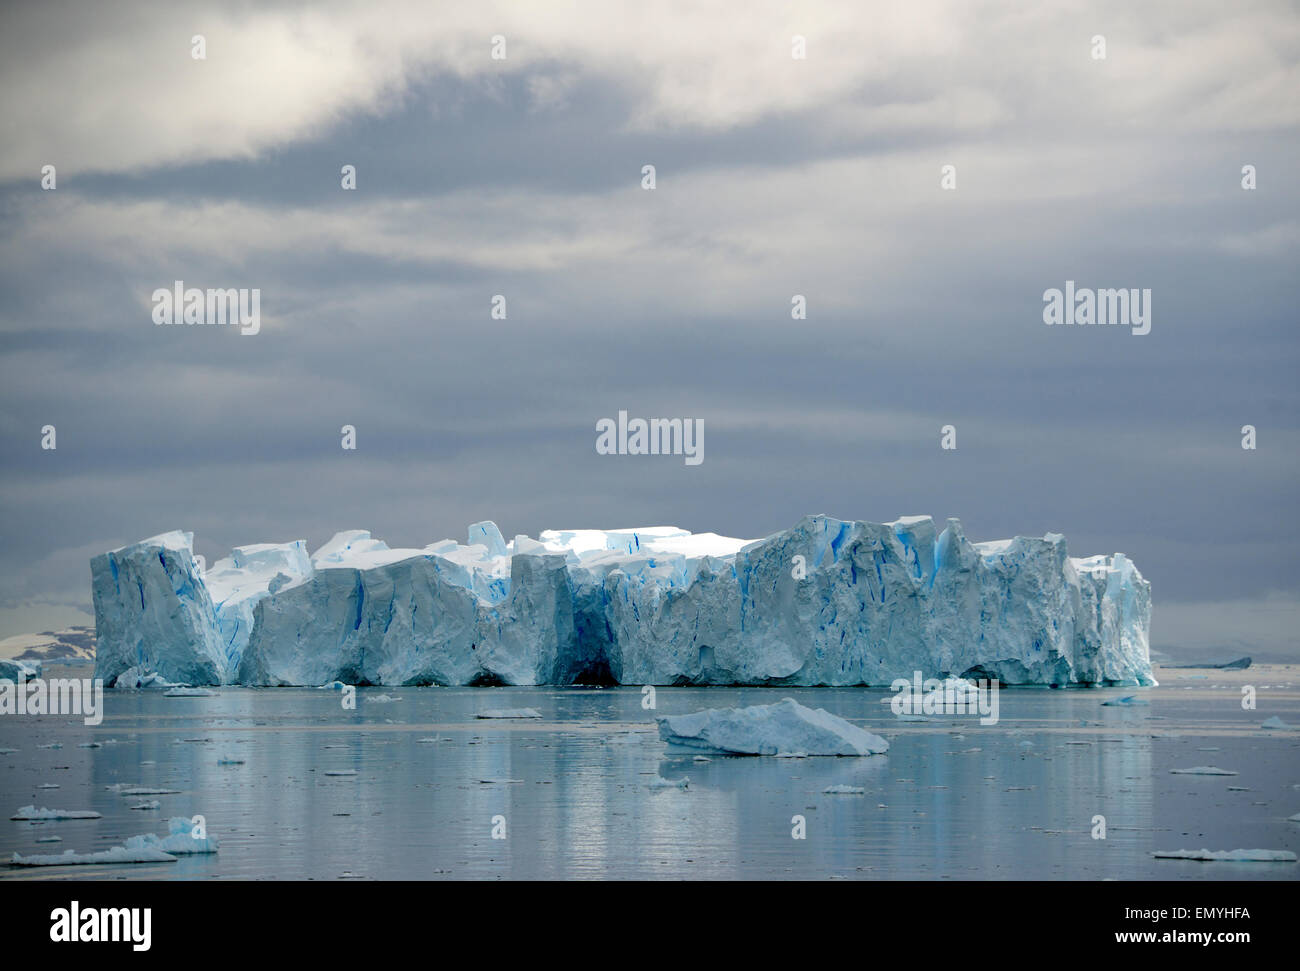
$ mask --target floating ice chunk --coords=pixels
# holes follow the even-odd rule
[[[152,851],[178,855],[210,854],[218,852],[218,840],[214,835],[206,833],[198,837],[199,823],[186,817],[174,817],[169,820],[169,835],[161,838],[151,833],[129,838],[124,846],[128,851],[147,852]]]
[[[161,805],[160,801],[156,800],[147,801],[128,807],[132,810],[147,811],[160,809]]]
[[[37,808],[30,805],[19,809],[15,815],[9,818],[16,821],[33,820],[45,820],[49,821],[60,820],[93,819],[101,818],[101,814],[94,811],[83,811]]]
[[[1272,716],[1260,725],[1262,729],[1277,730],[1282,730],[1291,729],[1291,725],[1282,721],[1278,716]]]
[[[85,854],[79,854],[72,850],[68,850],[61,854],[23,856],[14,852],[11,865],[33,867],[48,866],[52,867],[73,865],[158,863],[163,862],[177,862],[176,857],[159,849],[142,847],[131,849],[120,845],[101,851]]]
[[[16,754],[21,750],[9,748],[0,748],[0,755]]]
[[[40,784],[35,788],[45,790],[50,789],[57,789],[61,787],[57,784],[44,783],[46,784]]]
[[[33,680],[41,677],[42,667],[40,661],[30,661],[4,658],[0,658],[0,679],[16,682],[22,679]]]
[[[787,697],[778,703],[740,708],[710,709],[683,715],[657,717],[661,738],[671,746],[713,753],[739,755],[771,755],[798,753],[819,756],[864,756],[885,753],[889,746],[885,740],[821,709],[810,709]]]
[[[355,776],[358,774],[357,770],[347,769],[349,770],[328,770],[323,773],[325,776],[334,777],[350,777]]]
[[[174,687],[164,691],[164,697],[174,698],[197,697],[214,697],[216,693],[205,688],[197,687]]]
[[[1211,766],[1195,766],[1190,768],[1180,769],[1170,769],[1171,774],[1185,774],[1202,775],[1225,776],[1235,776],[1240,773]]]
[[[241,765],[245,764],[245,760],[229,756],[218,757],[217,764],[221,766],[228,766]]]
[[[52,836],[47,836],[39,837],[34,841],[37,843],[51,843],[62,842],[62,837],[50,835]]]
[[[119,794],[127,796],[164,795],[179,794],[181,790],[170,789],[166,788],[158,788],[139,786],[131,786],[118,789]]]
[[[827,787],[823,791],[824,794],[865,794],[865,788],[861,787],[857,787],[845,784],[840,784]]]
[[[187,686],[167,680],[157,673],[148,671],[141,667],[137,666],[129,668],[118,675],[112,686],[120,690],[165,691]]]
[[[370,696],[365,697],[366,703],[371,703],[382,704],[400,702],[402,699],[396,696],[392,696],[385,694],[380,694],[372,697]]]
[[[475,716],[480,719],[531,719],[542,718],[541,714],[532,708],[520,708],[518,709],[491,709],[479,713]]]
[[[1103,706],[1149,706],[1149,700],[1133,695],[1116,698],[1108,700],[1102,703]]]
[[[671,780],[660,777],[648,783],[648,787],[657,789],[668,788],[672,788],[683,789],[688,788],[689,780],[686,776],[678,780]]]
[[[1298,856],[1293,852],[1282,850],[1244,849],[1213,851],[1203,848],[1198,850],[1185,849],[1153,852],[1152,856],[1158,859],[1180,859],[1211,862],[1296,862]]]

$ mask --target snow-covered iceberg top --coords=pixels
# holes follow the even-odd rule
[[[884,739],[822,709],[810,709],[787,697],[778,703],[740,708],[710,709],[689,714],[657,717],[660,736],[671,748],[685,748],[700,753],[731,755],[750,755],[863,756],[884,754],[889,746]]]
[[[98,556],[91,563],[98,641],[95,673],[107,683],[146,686],[150,677],[183,685],[460,684],[563,684],[581,681],[633,684],[882,685],[922,670],[926,677],[996,678],[1006,684],[1153,684],[1148,653],[1149,585],[1124,554],[1071,559],[1060,534],[972,544],[954,518],[941,531],[930,517],[907,517],[884,524],[808,516],[790,529],[752,541],[664,526],[600,530],[552,530],[507,541],[491,521],[470,525],[464,545],[448,539],[421,547],[393,548],[364,530],[343,530],[310,555],[304,541],[241,546],[206,570],[193,553],[192,534],[175,530]]]

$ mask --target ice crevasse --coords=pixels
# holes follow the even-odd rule
[[[470,525],[465,545],[448,539],[419,549],[393,549],[363,530],[340,532],[310,555],[303,541],[240,547],[205,571],[193,555],[192,533],[170,532],[92,558],[91,568],[97,631],[96,675],[110,685],[127,671],[185,684],[320,685],[335,680],[355,684],[527,685],[590,682],[634,684],[883,685],[914,675],[997,678],[1005,684],[1154,684],[1148,653],[1150,586],[1125,554],[1071,559],[1061,534],[972,544],[954,518],[940,531],[930,517],[908,517],[882,524],[814,515],[764,539],[744,540],[668,527],[554,531],[506,540],[491,521]]]

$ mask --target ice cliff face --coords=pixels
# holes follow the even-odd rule
[[[955,518],[940,532],[928,516],[881,524],[809,516],[790,529],[755,542],[665,528],[551,531],[506,542],[494,523],[473,524],[466,546],[447,540],[419,549],[392,549],[362,530],[339,533],[309,558],[302,542],[238,548],[203,575],[192,554],[191,534],[173,532],[92,559],[92,579],[99,641],[96,674],[108,683],[132,667],[191,684],[317,685],[332,681],[379,684],[561,684],[589,680],[634,684],[887,685],[920,669],[927,676],[996,677],[1006,684],[1153,683],[1148,655],[1149,585],[1123,554],[1072,560],[1059,534],[972,545]]]

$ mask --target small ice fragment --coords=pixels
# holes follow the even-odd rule
[[[186,855],[218,853],[218,841],[216,837],[205,832],[200,837],[200,824],[188,818],[182,817],[174,817],[169,820],[169,835],[161,839],[152,833],[131,837],[126,841],[125,848],[130,851],[160,851],[166,854]]]
[[[689,782],[687,776],[679,780],[673,780],[661,778],[657,778],[648,784],[649,787],[657,789],[664,788],[673,788],[684,789],[688,788]]]
[[[1145,706],[1149,705],[1149,700],[1133,695],[1108,700],[1102,703],[1103,706]]]
[[[152,800],[139,803],[130,807],[131,810],[145,811],[156,810],[162,807],[159,800]]]
[[[479,713],[475,716],[480,719],[505,719],[542,718],[541,714],[532,708],[520,708],[518,709],[491,709]]]
[[[1262,729],[1276,730],[1274,729],[1284,730],[1293,727],[1276,716],[1272,716],[1260,725]]]
[[[1203,775],[1226,776],[1235,776],[1240,773],[1211,766],[1195,766],[1184,769],[1174,769],[1170,770],[1171,774],[1188,774]]]
[[[865,788],[861,787],[857,787],[845,784],[832,785],[824,789],[822,793],[829,794],[865,794]]]
[[[1204,848],[1197,850],[1184,849],[1168,851],[1156,851],[1151,854],[1158,859],[1180,859],[1211,862],[1296,862],[1297,858],[1295,853],[1282,850],[1244,849],[1213,851]]]
[[[325,776],[336,777],[348,777],[358,775],[357,770],[347,769],[349,770],[328,770],[323,773]]]
[[[197,687],[174,687],[164,692],[162,696],[170,698],[201,697],[210,697],[217,694],[205,688]]]
[[[118,789],[119,794],[127,796],[164,795],[179,794],[182,790],[137,786],[132,786]]]
[[[91,819],[101,818],[101,814],[95,811],[51,810],[43,807],[39,810],[34,806],[29,805],[19,809],[15,815],[9,818],[16,821],[29,820],[58,820]]]

